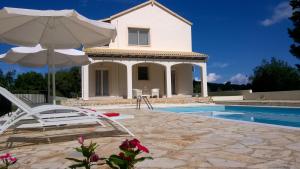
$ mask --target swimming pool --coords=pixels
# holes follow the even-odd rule
[[[163,111],[181,113],[189,113],[202,115],[219,118],[238,120],[253,122],[263,123],[277,125],[293,127],[300,127],[300,108],[296,108],[274,107],[266,107],[244,106],[229,106],[217,105],[215,106],[208,106],[186,107],[177,107],[159,108],[159,110]]]

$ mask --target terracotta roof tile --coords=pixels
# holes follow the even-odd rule
[[[121,49],[103,48],[97,47],[99,48],[89,48],[85,49],[85,52],[89,55],[95,57],[122,57],[135,58],[133,57],[142,58],[140,57],[147,58],[165,58],[170,59],[174,58],[183,59],[190,59],[205,60],[207,59],[207,55],[199,53],[194,52],[176,51],[164,51],[144,50],[135,50]]]

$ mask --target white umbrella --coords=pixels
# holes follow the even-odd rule
[[[0,55],[0,61],[3,61],[10,64],[18,64],[22,66],[31,67],[43,67],[49,65],[55,65],[55,67],[61,67],[74,66],[85,65],[90,63],[88,56],[82,51],[74,49],[55,49],[53,54],[54,54],[52,58],[48,57],[48,54],[49,50],[43,48],[39,45],[35,46],[37,47],[15,47],[10,49],[7,53]]]
[[[85,65],[90,63],[90,60],[87,55],[83,52],[78,50],[72,49],[55,49],[52,58],[48,57],[49,50],[44,49],[39,45],[35,46],[37,47],[19,47],[11,48],[7,53],[0,55],[0,61],[3,61],[10,64],[18,64],[23,66],[32,67],[42,67],[48,65],[55,65],[55,67],[59,67],[76,66]],[[55,103],[55,72],[53,69],[53,97]],[[48,71],[48,99],[50,95],[50,71]]]
[[[48,49],[47,57],[52,58],[47,60],[49,61],[53,60],[54,54],[54,49],[64,49],[85,47],[102,46],[107,44],[116,37],[116,31],[114,26],[108,23],[88,19],[73,10],[61,10],[57,11],[53,10],[35,10],[15,8],[3,8],[0,12],[0,42],[23,46],[34,46],[40,43],[43,48]],[[54,70],[56,65],[52,64]],[[53,79],[55,79],[55,74],[53,74]],[[51,61],[47,64],[50,65]]]
[[[102,46],[108,44],[116,35],[116,31],[114,26],[108,23],[88,19],[73,10],[35,10],[16,8],[10,8],[4,7],[0,12],[0,42],[21,46],[35,46],[40,43],[43,48],[62,49],[67,49],[84,47]]]

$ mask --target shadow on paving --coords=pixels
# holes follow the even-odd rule
[[[87,126],[71,126],[46,128],[46,130],[40,129],[19,129],[15,131],[8,133],[6,141],[0,142],[0,151],[6,150],[12,148],[22,147],[40,144],[44,144],[59,143],[64,142],[73,141],[78,139],[78,137],[82,136],[87,139],[92,139],[102,137],[124,137],[128,135],[126,132],[123,132],[115,128],[111,130],[107,131],[107,127],[101,128],[92,128],[94,130],[105,129],[102,131],[90,131],[91,127],[96,127],[89,125]]]

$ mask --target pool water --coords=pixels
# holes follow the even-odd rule
[[[225,106],[209,106],[187,107],[177,107],[159,108],[160,111],[174,112],[179,113],[189,113],[203,115],[207,116],[227,119],[247,121],[254,122],[270,124],[286,126],[293,127],[300,127],[300,108],[296,108],[274,107],[266,107],[244,106]]]

